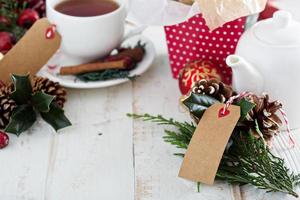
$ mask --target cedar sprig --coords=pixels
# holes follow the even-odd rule
[[[130,72],[128,71],[121,70],[115,69],[107,69],[109,70],[105,70],[97,72],[93,72],[76,75],[77,78],[82,81],[87,82],[100,81],[104,81],[114,79],[128,78],[129,79],[134,78],[130,76]]]
[[[285,165],[284,160],[272,154],[269,148],[267,147],[262,139],[257,139],[250,133],[241,132],[235,134],[233,138],[233,144],[229,151],[225,152],[218,170],[217,177],[232,183],[247,184],[251,184],[260,189],[264,189],[268,192],[282,192],[298,197],[298,194],[293,190],[299,183],[299,176],[289,172],[289,169]]]
[[[141,119],[144,121],[150,121],[155,123],[159,125],[168,125],[173,126],[178,129],[178,131],[164,130],[166,134],[163,138],[166,143],[169,143],[175,146],[180,149],[187,149],[190,141],[196,128],[194,124],[193,123],[183,122],[183,123],[176,121],[172,118],[168,119],[164,118],[162,115],[152,116],[148,114],[141,115],[133,114],[129,114],[128,112],[127,116],[130,117],[137,119]],[[175,156],[184,157],[185,154],[181,153],[174,153]],[[200,192],[200,187],[201,185],[199,181],[197,184],[197,191]]]
[[[187,149],[188,146],[193,134],[195,130],[195,126],[191,123],[186,122],[182,123],[174,120],[175,119],[167,119],[160,115],[156,116],[152,116],[148,114],[141,115],[133,114],[127,114],[127,116],[137,119],[141,119],[144,121],[150,121],[155,123],[159,125],[169,125],[173,126],[179,130],[177,131],[165,130],[166,136],[163,137],[165,141],[166,142],[171,144],[175,146],[180,149]],[[179,153],[174,154],[176,155],[183,156],[181,155],[183,154]]]
[[[288,168],[285,165],[284,160],[274,155],[266,145],[262,138],[256,139],[251,133],[243,132],[234,132],[232,138],[231,136],[232,143],[228,150],[224,152],[216,177],[218,179],[241,185],[250,184],[260,189],[266,190],[266,192],[282,192],[298,198],[298,194],[293,189],[300,184],[300,176],[290,172]],[[151,121],[160,125],[170,125],[175,127],[177,131],[164,130],[167,135],[163,137],[165,141],[181,149],[187,149],[190,141],[196,128],[193,123],[175,121],[174,119],[166,119],[160,115],[156,116],[152,116],[148,114],[141,115],[133,114],[127,114],[127,116],[137,119],[141,119],[144,121]],[[184,154],[180,153],[174,155],[184,156]]]

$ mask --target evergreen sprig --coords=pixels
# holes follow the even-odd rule
[[[282,192],[297,197],[299,196],[293,189],[300,184],[300,176],[290,172],[288,168],[285,165],[284,160],[274,155],[266,145],[262,139],[257,139],[252,136],[252,134],[245,132],[235,132],[231,138],[232,143],[228,150],[225,151],[217,172],[216,178],[220,180],[224,180],[232,183],[244,185],[245,184],[250,184],[260,189],[266,190],[266,192]],[[150,121],[162,125],[169,125],[175,127],[177,131],[165,130],[166,134],[164,138],[165,141],[181,149],[187,149],[196,127],[193,123],[175,121],[174,119],[166,119],[160,115],[156,116],[152,116],[148,114],[141,115],[133,114],[126,114],[130,117],[137,119],[141,119],[144,121]],[[174,155],[185,156],[181,152]]]
[[[115,79],[121,79],[126,78],[130,79],[135,78],[130,76],[130,71],[126,70],[110,69],[106,70],[104,70],[97,72],[92,72],[88,73],[80,74],[76,76],[78,79],[83,81],[86,82],[103,81]]]
[[[152,116],[148,114],[141,115],[133,114],[127,114],[127,116],[137,119],[141,119],[144,121],[151,121],[160,125],[171,125],[177,128],[179,130],[177,131],[165,130],[166,136],[163,137],[165,141],[166,142],[176,146],[177,148],[182,149],[187,149],[187,148],[195,130],[195,126],[191,123],[186,122],[182,123],[174,120],[175,119],[167,119],[160,115],[156,116]],[[176,155],[182,155],[177,153],[176,153]]]

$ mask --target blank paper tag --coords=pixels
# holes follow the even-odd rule
[[[33,75],[37,73],[48,61],[60,47],[61,39],[60,35],[56,32],[53,38],[49,39],[46,39],[46,31],[51,25],[46,18],[44,18],[37,21],[25,35],[4,57],[0,62],[0,78],[4,83],[8,83],[10,80],[10,75],[13,74],[23,75],[29,73]]]
[[[208,184],[213,184],[216,174],[218,168],[223,154],[230,137],[240,117],[240,107],[236,106],[230,106],[223,116],[222,112],[225,104],[215,104],[208,108],[202,117],[192,138],[182,164],[179,174],[180,177],[194,181],[203,183]]]

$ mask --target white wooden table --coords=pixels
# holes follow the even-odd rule
[[[154,40],[158,55],[151,69],[141,77],[134,81],[118,86],[104,89],[82,90],[68,90],[68,101],[66,105],[66,114],[74,125],[57,134],[46,124],[40,119],[33,128],[19,137],[11,136],[10,145],[0,152],[0,199],[7,200],[160,200],[263,200],[271,199],[275,200],[294,199],[285,195],[279,194],[267,194],[250,186],[238,187],[222,182],[218,182],[213,186],[202,186],[201,192],[197,194],[195,184],[177,177],[178,172],[182,159],[172,155],[177,149],[163,141],[163,128],[153,124],[127,118],[125,113],[143,113],[160,114],[180,120],[190,120],[188,114],[182,112],[178,105],[178,99],[180,95],[177,81],[172,78],[168,63],[164,34],[162,28],[148,28],[144,34]],[[300,151],[299,146],[291,150],[287,149],[283,144],[286,140],[286,135],[276,138],[274,151],[284,158],[293,171],[300,173]],[[294,130],[294,134],[300,145],[300,135]]]

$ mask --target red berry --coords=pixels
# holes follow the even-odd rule
[[[26,10],[22,11],[19,17],[17,22],[19,26],[21,26],[25,28],[30,28],[34,23],[36,21],[39,19],[39,15],[38,12],[32,9],[24,9]]]
[[[6,54],[13,46],[13,37],[11,33],[5,32],[0,32],[0,52],[4,54]]]
[[[0,149],[2,149],[6,147],[9,143],[9,136],[5,133],[1,131],[0,132]]]
[[[39,15],[43,17],[44,16],[45,16],[46,9],[46,5],[45,0],[40,0],[33,5],[35,6],[30,7],[35,10],[39,13]]]
[[[40,17],[41,17],[45,16],[45,12],[46,8],[45,4],[45,0],[18,0],[19,5],[23,5],[25,4],[27,8],[30,8],[38,12]]]

